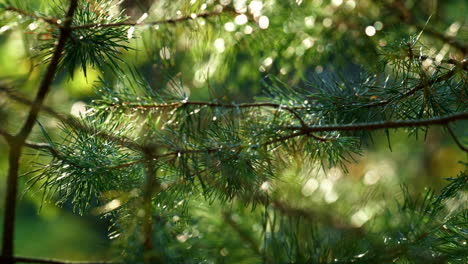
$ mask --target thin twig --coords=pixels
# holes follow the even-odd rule
[[[143,189],[144,189],[143,203],[144,209],[144,218],[142,232],[143,242],[144,256],[143,256],[145,264],[158,263],[162,263],[158,254],[155,248],[154,249],[155,244],[153,240],[153,227],[155,219],[153,215],[154,211],[152,201],[153,197],[156,193],[160,191],[161,185],[159,181],[156,177],[156,172],[157,170],[154,163],[150,162],[146,162],[146,181]],[[152,157],[155,150],[147,148],[145,152],[146,160],[152,160]]]
[[[152,26],[164,24],[175,24],[181,22],[193,20],[199,18],[207,18],[217,16],[226,13],[226,11],[231,12],[235,11],[230,9],[225,9],[225,11],[212,12],[203,13],[177,18],[147,22],[124,21],[116,23],[104,24],[100,23],[100,24],[94,23],[96,24],[87,24],[83,25],[71,26],[72,30],[82,29],[97,28],[107,28],[111,27],[130,26]]]
[[[378,122],[360,123],[349,124],[327,125],[309,126],[305,128],[298,126],[292,126],[286,127],[283,129],[301,131],[305,133],[318,132],[346,131],[368,131],[381,129],[396,128],[421,127],[436,125],[444,125],[455,121],[468,119],[468,112],[459,112],[453,114],[437,117],[425,119],[407,120],[383,121]]]
[[[434,84],[448,80],[453,76],[454,76],[456,72],[456,68],[453,68],[453,69],[436,78],[430,80],[430,81],[426,82],[422,82],[405,93],[394,98],[364,105],[362,107],[368,108],[384,106],[388,104],[394,100],[394,99],[398,99],[400,100],[404,98],[406,98],[413,95],[420,90],[427,86],[434,85]],[[468,63],[463,62],[462,64],[461,62],[462,67],[466,67],[464,65]]]
[[[15,221],[17,197],[17,187],[19,164],[19,160],[21,156],[21,150],[35,123],[42,105],[50,89],[50,86],[56,73],[66,42],[71,34],[70,26],[71,26],[73,17],[78,5],[78,0],[71,0],[64,22],[64,27],[60,29],[60,33],[58,41],[50,63],[48,67],[45,75],[41,82],[35,99],[32,105],[26,120],[19,133],[8,141],[10,147],[9,152],[9,166],[7,178],[7,189],[6,193],[2,245],[2,257],[9,258],[6,263],[11,264],[15,263],[15,260],[11,258],[14,252],[14,241]]]
[[[8,6],[4,8],[6,9],[4,10],[14,12],[24,16],[30,17],[35,19],[42,20],[47,23],[56,26],[61,26],[56,18],[40,16],[34,13],[19,9],[11,6]]]
[[[154,104],[140,104],[128,103],[124,102],[119,104],[110,104],[110,106],[124,106],[127,108],[135,108],[140,110],[149,109],[163,109],[167,108],[171,109],[186,106],[195,106],[215,108],[233,108],[237,109],[246,108],[257,108],[266,107],[273,108],[279,110],[285,110],[289,112],[304,126],[306,125],[304,121],[297,111],[297,110],[302,109],[306,109],[306,106],[301,106],[289,107],[281,104],[264,102],[265,103],[251,103],[231,104],[215,103],[211,102],[191,101],[183,101],[181,102],[168,103]]]
[[[65,114],[57,112],[51,108],[46,106],[42,105],[39,111],[42,111],[65,124],[69,125],[75,129],[88,133],[91,135],[95,136],[111,141],[128,148],[133,149],[141,150],[143,147],[134,141],[128,138],[122,136],[118,136],[102,130],[96,128],[90,127],[86,125],[75,117]],[[31,105],[34,103],[25,97],[13,92],[11,88],[5,87],[0,86],[0,92],[5,92],[8,97],[13,100],[22,104],[27,105]]]
[[[242,227],[232,219],[232,215],[227,212],[223,212],[223,217],[225,221],[239,236],[244,242],[248,244],[251,249],[259,256],[263,256],[263,255],[259,248],[256,241],[254,241],[254,240],[249,233],[242,229]]]
[[[460,149],[466,152],[468,152],[468,148],[463,145],[456,135],[452,129],[448,124],[446,127],[449,133],[453,139],[456,144],[457,144]]]
[[[278,200],[275,200],[271,202],[273,208],[288,216],[295,217],[300,217],[306,219],[311,222],[318,222],[327,224],[337,229],[361,232],[364,231],[360,228],[354,227],[338,219],[331,215],[326,212],[316,212],[300,208],[295,208],[290,206],[283,202]]]
[[[400,16],[405,24],[416,27],[420,31],[440,40],[445,43],[450,45],[464,54],[468,54],[468,46],[464,43],[459,41],[455,38],[442,33],[427,27],[416,22],[412,14],[411,10],[408,9],[403,1],[398,0],[396,1],[384,1],[384,3],[389,9],[397,11]]]

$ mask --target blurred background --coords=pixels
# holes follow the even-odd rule
[[[466,44],[468,37],[468,2],[464,0],[265,0],[242,1],[218,0],[144,0],[138,1],[117,1],[108,12],[117,12],[123,8],[131,21],[153,21],[190,16],[194,17],[193,21],[131,28],[126,32],[131,50],[121,50],[120,58],[143,74],[153,87],[166,87],[175,82],[183,86],[190,99],[197,100],[217,99],[238,102],[248,102],[261,95],[264,83],[271,76],[277,77],[289,85],[307,89],[306,83],[313,82],[317,76],[328,80],[337,75],[356,81],[362,72],[374,72],[380,62],[378,50],[391,43],[403,41],[425,29],[421,39],[432,53],[427,55],[437,57],[463,59],[466,54],[458,47],[446,43],[435,31]],[[275,183],[276,188],[283,186],[288,189],[290,203],[321,202],[331,207],[343,207],[356,201],[364,201],[366,196],[378,194],[381,198],[356,209],[351,215],[351,222],[361,225],[370,219],[389,201],[388,197],[398,196],[402,184],[409,186],[410,190],[417,193],[427,187],[439,189],[446,183],[444,178],[454,177],[465,168],[459,161],[466,161],[467,157],[440,128],[430,128],[429,133],[410,137],[403,131],[391,132],[391,149],[384,133],[376,132],[365,148],[362,156],[355,156],[356,162],[349,162],[346,172],[339,168],[333,168],[327,171],[317,170],[314,164],[299,163],[284,170],[284,179],[292,179]],[[77,216],[67,204],[61,209],[49,201],[45,201],[37,186],[27,191],[28,172],[34,171],[36,163],[48,163],[47,159],[25,148],[22,160],[21,198],[17,213],[17,234],[15,243],[17,255],[83,260],[108,258],[115,254],[110,248],[106,220],[92,214]],[[18,92],[32,98],[44,69],[34,49],[47,37],[47,25],[9,12],[0,11],[0,81],[15,83]],[[47,105],[60,112],[75,114],[95,98],[94,84],[101,78],[112,83],[116,76],[109,68],[89,65],[85,77],[81,68],[66,69],[56,77]],[[25,106],[12,102],[0,93],[0,127],[11,132],[17,131],[27,111]],[[50,0],[25,0],[20,3],[27,9],[49,16],[55,15],[47,6],[58,2]],[[7,166],[7,144],[0,138],[0,197],[4,198]],[[57,131],[57,121],[42,115],[40,121],[53,137]],[[222,10],[226,13],[206,18],[196,18],[196,14]],[[40,131],[35,129],[31,140],[45,141]],[[466,126],[458,125],[455,133],[466,137]],[[74,71],[73,78],[68,78],[64,71]],[[96,4],[100,0],[85,0]],[[4,207],[2,199],[0,209]]]

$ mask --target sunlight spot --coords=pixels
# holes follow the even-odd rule
[[[305,183],[301,191],[304,196],[309,196],[318,189],[319,185],[319,183],[316,179],[312,178]]]
[[[315,68],[315,72],[319,74],[323,72],[324,68],[320,65],[317,65]]]
[[[352,215],[351,220],[351,222],[354,226],[359,227],[360,227],[367,222],[370,218],[370,216],[366,214],[363,210],[359,210],[359,211]]]
[[[266,192],[270,191],[272,188],[272,186],[270,182],[268,181],[266,181],[262,183],[260,187],[260,190]]]
[[[341,169],[334,167],[330,169],[327,176],[332,181],[336,181],[340,179],[343,175],[343,173]]]
[[[116,199],[113,200],[107,204],[106,203],[105,209],[107,209],[107,211],[110,211],[115,209],[121,206],[121,204],[120,200]]]
[[[336,192],[332,190],[332,191],[326,193],[324,198],[326,203],[333,203],[337,201],[339,197],[337,193]]]
[[[226,31],[231,32],[235,31],[235,24],[231,22],[227,22],[226,24],[225,22],[224,28]]]
[[[365,29],[365,33],[367,36],[371,36],[370,37],[375,35],[376,33],[376,31],[375,27],[371,26],[367,26]]]
[[[431,59],[427,59],[422,62],[422,66],[425,68],[429,68],[433,63],[433,60]]]
[[[74,103],[71,108],[70,113],[70,114],[76,117],[79,117],[85,114],[86,110],[86,104],[84,102],[80,101]]]
[[[231,0],[220,0],[220,4],[224,6],[226,6],[230,4],[231,2]]]
[[[269,18],[266,16],[261,16],[259,19],[258,23],[260,28],[263,29],[267,29],[269,26]]]
[[[247,23],[248,21],[248,19],[246,15],[244,14],[242,14],[235,17],[235,23],[238,25],[243,25]]]
[[[245,26],[244,30],[244,34],[248,35],[252,33],[253,32],[253,28],[251,26],[247,25],[248,26]]]
[[[138,24],[142,23],[148,16],[148,13],[144,13],[137,21],[136,23]]]
[[[343,0],[332,0],[332,4],[335,6],[340,6],[343,2]]]
[[[320,188],[323,193],[327,193],[332,191],[334,185],[332,181],[328,179],[323,179],[325,180],[322,180],[320,184]]]
[[[448,30],[447,35],[452,36],[452,37],[456,36],[458,32],[461,27],[461,23],[457,22],[456,22],[452,24],[451,24]]]
[[[262,64],[266,67],[271,66],[273,62],[273,59],[271,57],[267,57],[263,62]]]
[[[312,28],[315,24],[315,17],[311,16],[307,16],[309,17],[305,17],[304,20],[305,26],[308,28]]]
[[[162,59],[169,60],[171,57],[171,53],[169,48],[167,47],[163,47],[160,51],[160,56]]]
[[[331,27],[331,26],[333,22],[331,18],[325,18],[322,22],[323,26],[327,28]]]
[[[135,27],[130,27],[128,30],[127,34],[127,38],[130,39],[132,38],[135,30]]]
[[[255,16],[260,16],[263,6],[263,2],[261,1],[255,0],[251,2],[250,1],[249,7],[248,5],[251,14]]]
[[[348,8],[350,10],[354,9],[356,6],[356,2],[354,0],[350,0],[346,2],[346,8]]]
[[[305,49],[307,49],[311,48],[314,44],[314,39],[310,37],[307,38],[302,41],[302,45],[303,45]]]
[[[32,31],[33,31],[38,27],[37,24],[33,23],[29,24],[28,28]]]
[[[365,185],[371,185],[375,184],[380,180],[381,176],[378,171],[379,170],[374,169],[370,169],[372,170],[367,171],[365,175],[363,180]]]
[[[382,30],[383,28],[383,23],[380,21],[376,21],[374,24],[375,29],[378,31]]]
[[[188,235],[184,233],[185,234],[180,234],[176,236],[177,240],[181,243],[183,243],[187,241],[189,237],[188,236]]]
[[[234,8],[237,13],[245,13],[247,11],[246,0],[234,0]]]
[[[226,248],[222,248],[220,251],[220,255],[222,256],[226,256],[230,253],[229,252]]]
[[[218,53],[221,53],[225,51],[225,42],[223,38],[219,38],[214,41],[214,46],[215,48]]]

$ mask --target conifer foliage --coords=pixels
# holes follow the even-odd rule
[[[467,152],[466,125],[468,118],[468,53],[466,17],[446,16],[455,9],[468,9],[465,1],[343,0],[218,0],[117,1],[109,0],[0,1],[0,37],[20,34],[25,46],[24,60],[31,68],[22,75],[0,76],[0,134],[6,142],[8,163],[1,258],[1,263],[75,263],[71,261],[17,256],[14,251],[15,211],[23,181],[27,192],[41,193],[44,203],[52,202],[82,215],[97,214],[109,223],[109,235],[115,249],[115,258],[101,263],[442,263],[465,263],[468,259],[468,228],[466,155],[456,156],[465,169],[448,179],[440,191],[414,191],[404,180],[390,181],[393,167],[386,164],[366,173],[364,184],[348,176],[348,169],[379,140],[379,131],[383,131],[391,148],[402,136],[393,136],[395,129],[414,138],[427,136],[434,127],[439,127],[461,152]],[[56,102],[66,86],[84,76],[95,89],[83,97],[79,114],[67,115]],[[37,153],[37,161],[32,165],[21,163],[24,153]],[[403,184],[396,197],[392,192],[391,185]],[[33,89],[36,95],[32,99],[25,94]],[[20,177],[19,169],[27,171],[26,176]]]

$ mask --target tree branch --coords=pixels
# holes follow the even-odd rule
[[[462,42],[459,41],[455,38],[442,33],[424,26],[417,23],[414,18],[411,11],[406,7],[404,2],[400,0],[395,1],[384,1],[385,6],[386,6],[390,9],[395,11],[399,13],[402,20],[407,25],[416,27],[417,29],[442,41],[443,42],[448,44],[455,48],[464,54],[468,54],[468,46]]]
[[[94,136],[100,137],[119,144],[128,148],[133,149],[142,150],[142,146],[132,140],[128,138],[114,135],[102,130],[98,130],[98,129],[87,126],[74,117],[69,115],[57,112],[51,108],[43,105],[40,108],[40,110],[62,122],[71,126],[76,129],[90,134]],[[23,96],[17,94],[12,92],[11,88],[3,87],[0,86],[0,92],[5,92],[8,97],[13,100],[19,103],[26,105],[31,105],[34,103]]]
[[[35,123],[40,109],[46,96],[50,90],[50,86],[54,78],[65,44],[71,33],[70,27],[72,22],[73,16],[78,5],[78,0],[71,0],[69,8],[66,15],[63,28],[61,28],[58,42],[50,63],[48,67],[45,75],[40,84],[36,97],[25,122],[20,132],[9,141],[9,166],[7,178],[7,188],[5,202],[5,206],[2,245],[2,256],[8,258],[7,263],[12,264],[16,262],[12,258],[14,250],[14,238],[15,220],[17,196],[17,185],[19,165],[19,160],[21,156],[21,150]]]
[[[449,133],[453,139],[456,144],[457,144],[460,149],[466,152],[468,152],[468,148],[463,145],[456,135],[452,129],[448,124],[446,127]]]
[[[211,17],[218,16],[227,12],[236,12],[231,9],[225,9],[225,11],[211,12],[202,13],[194,15],[186,16],[182,17],[156,21],[148,22],[143,22],[125,21],[116,23],[104,24],[100,23],[96,24],[89,24],[73,26],[70,28],[73,30],[81,29],[100,28],[118,27],[123,26],[151,26],[165,24],[175,24],[181,22],[193,20],[197,18],[207,18]]]
[[[450,78],[454,76],[456,72],[456,68],[454,68],[449,71],[443,74],[436,78],[432,79],[427,82],[422,82],[405,93],[401,95],[394,97],[394,98],[364,105],[362,107],[370,108],[384,106],[390,103],[394,100],[397,99],[401,100],[402,99],[413,95],[420,90],[421,90],[428,86],[433,85],[437,83],[449,80]],[[462,61],[464,62],[458,64],[457,66],[459,66],[463,68],[467,65],[468,65],[468,61]]]
[[[56,26],[61,26],[56,18],[40,16],[30,12],[16,8],[11,6],[8,6],[4,8],[7,11],[14,12],[21,15],[33,18],[38,20],[42,20],[49,24]]]
[[[382,129],[395,128],[419,127],[435,125],[444,125],[455,121],[468,119],[468,112],[460,112],[456,113],[439,117],[425,119],[409,120],[383,121],[377,122],[364,123],[346,124],[330,125],[310,126],[304,128],[299,126],[293,126],[285,127],[285,129],[290,130],[302,131],[304,133],[321,132],[344,131],[366,131]]]

